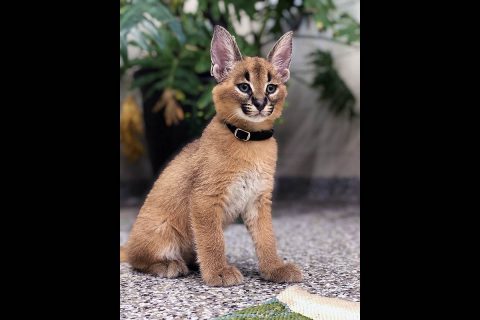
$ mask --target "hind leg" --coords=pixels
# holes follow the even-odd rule
[[[178,248],[167,247],[168,251],[161,247],[156,253],[148,255],[144,253],[132,259],[131,254],[129,257],[129,261],[133,268],[140,271],[161,277],[170,278],[174,278],[187,275],[190,272],[181,254],[181,250]]]
[[[183,253],[190,251],[193,246],[191,242],[184,232],[180,232],[179,228],[170,222],[163,221],[162,223],[155,225],[148,223],[144,223],[140,220],[137,225],[136,228],[132,229],[127,248],[128,261],[134,269],[147,273],[162,277],[171,278],[187,275],[189,270],[185,259],[190,258]]]
[[[160,261],[153,264],[146,268],[144,271],[148,273],[162,277],[169,278],[175,278],[186,275],[190,272],[188,268],[183,260],[163,260],[165,261]]]
[[[147,272],[163,277],[170,278],[176,278],[176,277],[188,275],[190,270],[199,271],[199,266],[197,262],[197,258],[193,246],[189,248],[184,248],[179,254],[182,258],[175,260],[168,260],[160,261],[151,265],[148,269]],[[174,256],[178,253],[174,253],[173,256]],[[172,253],[169,254],[172,256]]]

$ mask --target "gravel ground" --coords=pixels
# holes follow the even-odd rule
[[[198,272],[194,272],[184,278],[172,279],[165,279],[143,274],[132,270],[127,263],[120,264],[120,284],[121,292],[120,303],[121,319],[210,319],[240,309],[262,303],[274,297],[289,285],[272,283],[260,279],[256,264],[253,243],[244,226],[240,224],[235,224],[226,229],[225,234],[228,261],[237,266],[244,276],[244,283],[238,286],[225,288],[214,288],[204,285]],[[274,209],[274,226],[278,241],[279,254],[287,260],[296,262],[303,271],[305,280],[300,285],[310,292],[329,297],[337,297],[360,302],[360,272],[359,223],[360,215],[358,206],[340,206],[328,208],[310,205],[279,204]],[[137,213],[139,209],[122,209],[120,213],[121,220],[120,243],[124,243]]]

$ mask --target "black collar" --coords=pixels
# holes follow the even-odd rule
[[[234,135],[237,139],[244,141],[259,141],[268,139],[272,137],[274,132],[274,130],[273,129],[269,130],[261,131],[250,132],[237,127],[228,123],[224,123],[228,128]]]

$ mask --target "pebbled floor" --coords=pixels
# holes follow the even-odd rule
[[[224,288],[214,288],[204,285],[198,272],[194,272],[184,278],[172,279],[159,278],[134,271],[125,263],[120,264],[120,319],[210,319],[243,308],[260,304],[274,297],[289,285],[272,283],[260,279],[257,269],[253,243],[244,226],[240,224],[234,224],[226,229],[225,236],[228,261],[237,266],[244,276],[245,282],[239,286]],[[305,280],[300,285],[310,292],[329,297],[337,297],[360,302],[360,232],[359,227],[360,214],[358,206],[321,207],[307,204],[297,205],[291,204],[279,204],[274,207],[274,227],[277,237],[279,254],[287,260],[296,262],[303,271]],[[124,243],[137,213],[139,209],[122,209],[120,213],[121,222],[120,233],[120,244]]]

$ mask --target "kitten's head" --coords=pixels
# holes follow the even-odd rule
[[[255,57],[242,57],[234,38],[223,27],[215,26],[211,47],[211,56],[212,64],[211,73],[218,83],[213,90],[213,99],[217,113],[222,119],[232,124],[252,130],[264,130],[272,127],[275,119],[280,117],[287,92],[285,84],[290,75],[289,68],[292,51],[292,32],[288,32],[281,37],[271,50],[266,59]]]

